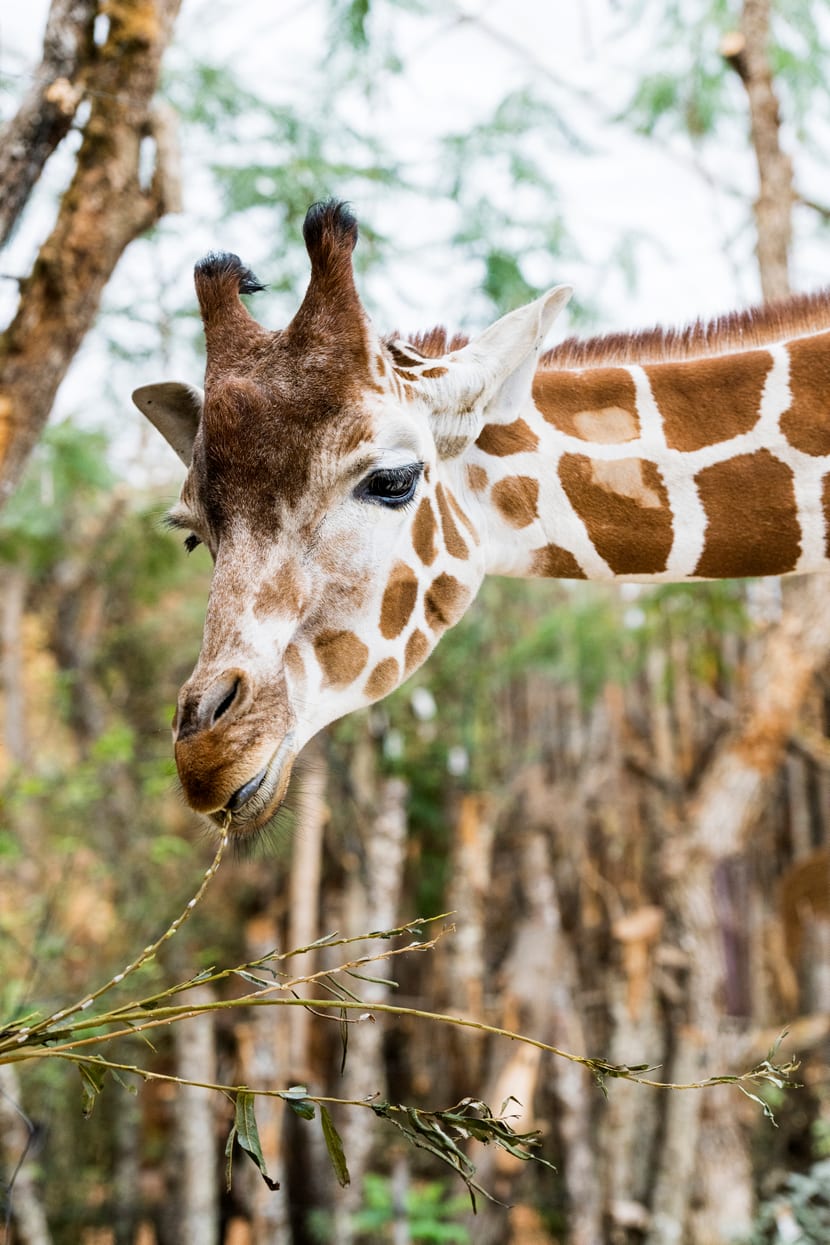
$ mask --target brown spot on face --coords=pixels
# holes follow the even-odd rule
[[[791,405],[781,418],[780,427],[790,444],[802,452],[815,456],[830,455],[830,334],[822,334],[816,337],[802,339],[789,343]]]
[[[278,612],[292,616],[298,616],[303,600],[301,586],[294,566],[290,563],[285,563],[280,567],[272,581],[263,585],[257,596],[254,606],[254,617],[259,620]]]
[[[639,434],[640,426],[636,411],[636,391],[633,379],[626,369],[618,368],[597,368],[581,373],[547,370],[537,372],[533,385],[533,400],[547,421],[568,435],[589,441],[608,444],[635,439]]]
[[[771,355],[765,351],[758,350],[739,354],[679,362],[655,364],[646,368],[653,395],[662,417],[668,447],[687,452],[725,441],[750,430],[758,420],[764,384],[772,365]]]
[[[422,378],[431,379],[440,378],[446,374],[448,370],[446,367],[440,366],[423,370],[421,374]]]
[[[467,480],[471,489],[476,492],[481,492],[486,488],[489,481],[488,474],[484,468],[476,464],[468,464],[466,468]]]
[[[588,578],[573,554],[558,545],[551,543],[533,551],[530,571],[533,576],[556,578],[583,579]]]
[[[470,518],[463,509],[450,488],[445,485],[445,492],[453,511],[470,534],[476,544],[480,544],[478,532]]]
[[[424,497],[419,504],[413,524],[412,533],[413,548],[420,560],[427,566],[431,565],[435,558],[437,550],[435,540],[437,526],[431,503],[428,497]]]
[[[426,659],[430,651],[430,643],[428,638],[417,628],[407,640],[405,652],[405,675],[407,676]]]
[[[510,526],[520,529],[529,525],[538,515],[537,509],[539,486],[538,481],[528,476],[512,476],[498,482],[493,486],[492,499],[502,517]]]
[[[424,599],[425,617],[430,627],[435,631],[445,629],[456,623],[463,613],[470,598],[470,592],[464,585],[452,576],[442,572],[432,583],[426,593]]]
[[[742,455],[703,469],[696,477],[700,497],[708,518],[705,546],[694,572],[696,576],[715,578],[754,576],[786,573],[794,569],[801,551],[800,535],[792,471],[766,449]]]
[[[297,646],[293,643],[289,643],[286,648],[284,656],[284,665],[289,672],[297,682],[301,682],[305,680],[305,668],[302,656]]]
[[[450,555],[459,559],[466,559],[469,555],[469,548],[457,528],[442,483],[437,483],[436,488],[436,497],[440,514],[445,546]]]
[[[655,574],[665,569],[672,542],[673,526],[667,491],[657,468],[653,463],[638,458],[600,463],[584,455],[564,455],[559,465],[559,476],[569,500],[585,524],[589,535],[597,550],[615,574]]]
[[[436,450],[441,458],[446,459],[451,459],[461,456],[466,450],[470,443],[470,438],[466,436],[460,436],[444,435],[438,434],[435,439]]]
[[[394,566],[382,598],[380,620],[381,634],[388,639],[394,638],[401,633],[409,620],[417,598],[418,588],[418,581],[413,571],[406,563],[398,562]]]
[[[351,631],[324,631],[317,636],[314,641],[315,654],[324,674],[324,686],[340,686],[349,684],[357,678],[366,665],[368,658],[368,647]]]
[[[399,681],[400,673],[398,663],[395,659],[390,657],[383,660],[373,669],[364,689],[365,695],[373,700],[380,699],[392,691]]]
[[[533,452],[538,449],[539,439],[524,420],[520,418],[508,424],[489,424],[484,427],[476,442],[477,446],[485,453],[497,456],[507,456],[525,451]]]

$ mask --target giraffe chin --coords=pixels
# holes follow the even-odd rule
[[[296,757],[294,732],[287,735],[262,771],[255,775],[229,798],[224,808],[209,813],[210,819],[233,838],[239,839],[252,834],[261,829],[278,811],[285,797]]]

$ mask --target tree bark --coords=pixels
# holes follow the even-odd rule
[[[32,1137],[31,1126],[19,1106],[20,1088],[16,1070],[12,1064],[0,1065],[0,1155],[2,1159],[3,1197],[0,1201],[0,1223],[7,1219],[13,1223],[19,1245],[51,1245],[51,1237],[41,1196],[39,1192],[35,1167],[30,1156]]]
[[[406,784],[398,778],[386,778],[379,781],[371,813],[366,791],[361,802],[367,813],[363,876],[355,876],[351,888],[348,928],[355,930],[384,929],[393,927],[397,923],[407,837]],[[342,1137],[352,1182],[338,1197],[335,1220],[335,1238],[339,1245],[350,1245],[354,1238],[353,1217],[362,1203],[363,1183],[376,1130],[376,1123],[371,1111],[353,1110],[342,1119]],[[386,1091],[383,1051],[385,1026],[381,1018],[374,1017],[350,1026],[347,1063],[342,1080],[342,1095],[351,1099],[363,1099]],[[371,1016],[371,1003],[388,1001],[389,987],[381,980],[391,975],[387,964],[372,965],[371,974],[378,981],[361,983],[361,995]],[[377,949],[370,943],[364,945],[366,953],[371,954]],[[352,952],[359,955],[364,948],[358,943]],[[374,768],[368,758],[364,758],[368,766]]]
[[[0,246],[5,245],[51,154],[69,131],[84,93],[87,70],[94,55],[93,28],[99,5],[98,0],[53,0],[47,20],[41,62],[17,112],[0,131]]]
[[[9,566],[0,570],[0,685],[5,703],[3,741],[10,760],[17,764],[24,764],[27,757],[25,710],[25,696],[23,684],[23,654],[22,631],[27,582],[26,574],[19,566]]]
[[[176,1199],[180,1237],[191,1245],[218,1245],[218,1169],[214,1120],[215,1096],[213,1091],[190,1085],[179,1085],[176,1113],[179,1166],[179,1184]],[[216,1081],[215,1021],[209,1012],[173,1026],[178,1077],[211,1082]],[[190,991],[187,997],[195,1005],[213,1002],[214,994],[208,986],[200,986]]]
[[[780,144],[780,111],[774,87],[768,51],[770,20],[770,0],[744,0],[739,31],[728,37],[722,48],[724,57],[740,76],[747,93],[750,117],[751,137],[759,174],[759,192],[754,207],[757,236],[756,249],[764,301],[785,299],[790,293],[789,270],[789,254],[792,232],[792,206],[795,200],[792,163]]]
[[[22,282],[17,314],[0,339],[0,506],[8,499],[50,413],[57,389],[96,315],[105,286],[127,244],[178,205],[178,190],[173,170],[171,133],[166,114],[152,108],[162,55],[170,39],[180,0],[112,0],[107,9],[109,29],[104,45],[86,47],[88,61],[78,63],[77,76],[82,79],[91,105],[72,181],[61,202],[54,227],[41,248],[31,274]],[[149,187],[142,186],[138,173],[142,141],[150,136],[156,143],[155,171]]]

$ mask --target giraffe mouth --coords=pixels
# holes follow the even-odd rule
[[[284,739],[265,767],[235,791],[228,799],[224,807],[208,815],[220,828],[227,829],[232,837],[241,837],[261,829],[277,812],[285,797],[296,755],[294,733],[290,732]]]

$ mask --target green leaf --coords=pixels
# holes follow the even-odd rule
[[[93,1064],[80,1064],[78,1067],[82,1082],[82,1110],[84,1118],[88,1119],[91,1115],[98,1097],[102,1089],[107,1072],[106,1067],[98,1067]]]
[[[313,1119],[315,1114],[315,1105],[307,1100],[308,1088],[303,1085],[298,1085],[281,1092],[279,1096],[285,1100],[296,1114],[305,1119]]]
[[[239,1091],[236,1096],[234,1125],[231,1130],[225,1150],[227,1160],[226,1171],[227,1188],[231,1186],[231,1170],[234,1139],[255,1164],[269,1189],[276,1192],[280,1187],[279,1182],[274,1180],[268,1175],[265,1160],[262,1152],[254,1110],[254,1094],[248,1091]]]
[[[336,1177],[342,1188],[350,1184],[350,1177],[340,1136],[325,1105],[320,1104],[320,1119],[324,1138]]]

